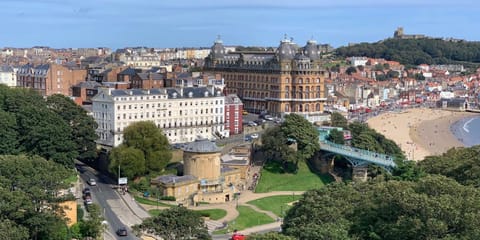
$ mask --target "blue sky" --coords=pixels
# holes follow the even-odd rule
[[[353,42],[374,42],[392,36],[395,29],[399,26],[403,26],[407,34],[423,34],[436,37],[451,37],[479,41],[480,4],[479,0],[407,0],[403,1],[377,0],[336,0],[332,1],[320,0],[235,0],[176,0],[172,1],[160,0],[0,0],[0,20],[3,30],[0,36],[0,47],[29,47],[39,45],[58,48],[67,47],[110,47],[114,49],[129,46],[168,47],[192,47],[211,46],[217,35],[221,35],[225,45],[277,46],[285,33],[301,46],[312,37],[320,43],[328,43],[336,47]]]

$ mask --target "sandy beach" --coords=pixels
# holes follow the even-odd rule
[[[463,118],[474,115],[472,113],[448,111],[442,110],[422,108],[410,109],[397,113],[385,113],[370,119],[367,122],[369,126],[397,143],[405,153],[408,159],[418,161],[423,160],[426,156],[442,154],[452,147],[456,147],[465,146],[450,132],[450,125]]]

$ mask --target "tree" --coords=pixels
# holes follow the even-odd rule
[[[282,131],[278,125],[272,128],[268,128],[262,136],[262,143],[261,148],[264,153],[264,155],[268,161],[272,160],[281,162],[282,167],[284,171],[289,171],[288,163],[295,163],[295,151],[287,144],[289,141]]]
[[[319,139],[319,133],[315,126],[302,116],[295,114],[290,114],[285,117],[285,120],[280,127],[285,137],[295,139],[297,144],[298,153],[297,164],[299,159],[303,161],[307,160],[320,150]]]
[[[141,224],[133,226],[133,230],[139,235],[143,232],[150,233],[159,236],[163,239],[167,240],[186,239],[203,239],[201,240],[211,239],[205,226],[204,222],[199,213],[181,206],[177,206],[161,211],[159,215],[157,216],[145,219]]]
[[[355,67],[351,66],[346,69],[346,74],[351,75],[352,73],[356,73],[357,71]]]
[[[167,139],[159,128],[158,129],[152,121],[143,121],[134,123],[124,129],[124,146],[131,147],[137,149],[143,152],[145,164],[145,168],[147,172],[163,170],[171,159],[172,155],[170,149],[170,145]]]
[[[19,143],[16,120],[14,114],[5,111],[0,108],[0,154],[14,154],[18,153],[19,147]]]
[[[73,161],[78,155],[75,144],[72,140],[71,129],[63,119],[47,108],[37,108],[33,106],[27,106],[20,108],[16,115],[17,119],[17,125],[19,130],[20,142],[24,151],[32,154],[36,154],[48,159],[56,162],[68,167],[73,167]]]
[[[93,160],[96,156],[96,145],[95,141],[98,137],[95,131],[97,124],[91,116],[87,115],[87,111],[76,104],[69,98],[59,94],[55,94],[48,97],[46,101],[47,106],[61,117],[72,129],[72,141],[75,142],[78,153],[78,159],[83,160]]]
[[[81,220],[79,225],[80,231],[83,237],[91,237],[95,239],[101,236],[106,226],[102,224],[103,218],[100,211],[100,207],[96,204],[92,204],[88,206],[89,216],[87,220]]]
[[[477,203],[480,199],[480,190],[469,186],[463,186],[451,179],[437,175],[429,175],[415,181],[378,180],[362,183],[349,184],[341,183],[330,184],[323,188],[306,192],[301,200],[289,210],[282,226],[283,233],[289,236],[294,236],[300,239],[413,239],[478,239],[480,232],[477,226],[480,222],[480,207]]]
[[[479,145],[468,148],[452,148],[442,155],[438,156],[428,156],[422,161],[418,163],[419,165],[425,172],[433,174],[440,174],[454,179],[460,183],[465,185],[469,185],[477,187],[480,187],[480,145]]]
[[[0,239],[19,240],[20,240],[28,239],[28,229],[22,226],[20,226],[14,222],[7,219],[0,219]]]
[[[110,154],[110,160],[109,169],[111,173],[118,175],[118,171],[121,171],[119,177],[126,177],[129,179],[133,179],[138,176],[140,176],[145,173],[145,166],[144,155],[142,151],[138,149],[132,147],[128,147],[124,145],[120,145],[119,147],[113,148]]]
[[[374,70],[377,71],[383,71],[384,70],[384,66],[380,64],[376,64],[374,67]]]
[[[12,231],[22,235],[25,229],[30,239],[65,239],[66,235],[66,224],[65,220],[61,214],[62,209],[58,206],[58,202],[64,198],[58,196],[59,189],[64,189],[69,186],[63,181],[74,172],[56,163],[37,156],[14,155],[0,155],[0,203],[0,217],[8,224],[7,220],[17,225],[12,227]]]
[[[332,129],[329,134],[328,140],[337,144],[345,144],[345,142],[343,132],[336,129]]]
[[[387,73],[387,77],[390,78],[398,78],[399,76],[399,72],[393,70],[389,70]]]
[[[333,112],[331,115],[331,125],[335,127],[340,127],[344,129],[347,129],[348,127],[348,120],[341,114],[337,112]]]

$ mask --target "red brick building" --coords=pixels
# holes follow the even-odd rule
[[[148,72],[149,73],[136,73],[131,80],[130,88],[135,89],[144,89],[161,88],[165,87],[165,76],[164,74]]]
[[[72,96],[72,87],[81,82],[85,81],[87,74],[86,69],[81,69],[71,68],[56,64],[51,63],[49,64],[44,64],[35,66],[31,64],[27,64],[20,67],[17,73],[17,86],[20,87],[31,88],[38,91],[43,96],[49,96],[55,94],[61,94],[67,96]]]
[[[230,94],[230,95],[225,96],[225,130],[228,130],[231,136],[232,135],[239,134],[243,132],[243,104],[238,96],[234,94]]]

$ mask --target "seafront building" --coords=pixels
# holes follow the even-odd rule
[[[204,71],[219,74],[225,79],[226,93],[234,93],[240,97],[246,110],[257,113],[266,111],[272,115],[277,116],[293,113],[302,115],[311,121],[319,121],[323,112],[323,106],[326,100],[324,82],[325,70],[321,67],[320,50],[316,42],[311,39],[303,48],[299,47],[292,41],[285,38],[275,52],[239,52],[227,53],[222,41],[218,38],[212,47],[209,55],[205,60]]]
[[[132,123],[140,121],[153,121],[157,127],[161,128],[171,144],[191,142],[200,137],[208,139],[213,139],[215,135],[228,136],[229,132],[225,130],[224,108],[226,99],[220,90],[211,86],[206,87],[163,88],[143,90],[139,89],[123,89],[101,88],[96,96],[92,97],[92,109],[93,117],[98,125],[96,132],[99,137],[97,144],[106,149],[118,146],[123,140],[123,130]]]

